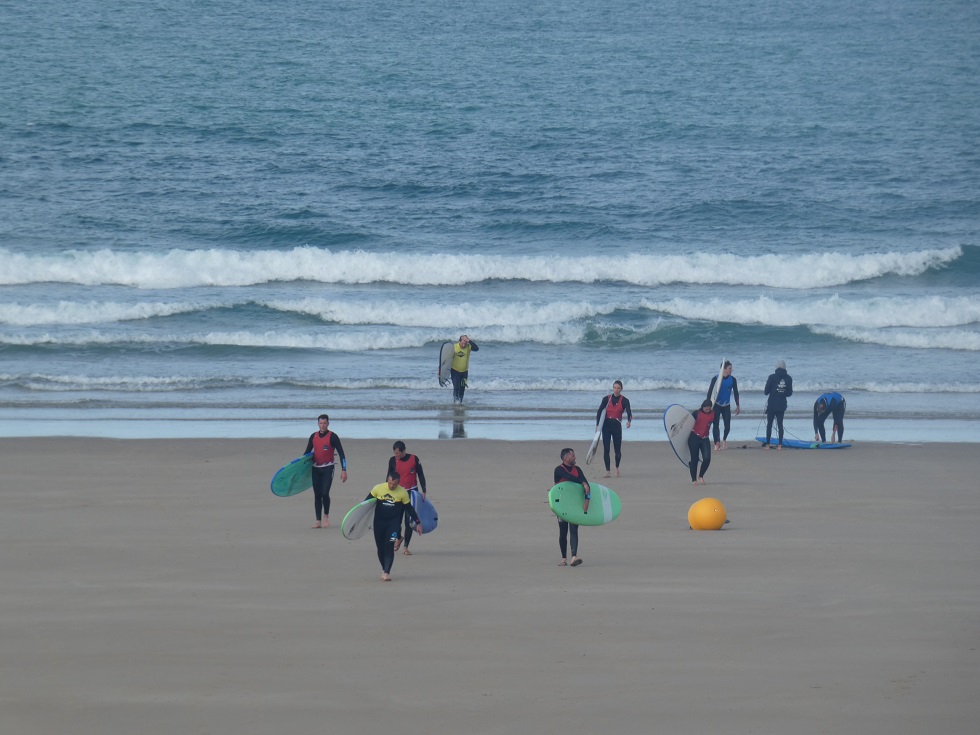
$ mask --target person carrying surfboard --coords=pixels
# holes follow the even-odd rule
[[[329,525],[330,491],[334,475],[335,455],[339,455],[341,466],[341,482],[347,482],[346,459],[340,438],[334,433],[329,431],[329,418],[327,414],[321,414],[318,418],[318,431],[310,435],[304,455],[313,452],[312,477],[316,522],[312,528],[325,528]]]
[[[591,488],[582,471],[576,464],[575,452],[570,448],[563,448],[560,454],[562,463],[554,469],[554,485],[563,482],[572,482],[582,485],[585,492],[585,500],[583,504],[583,512],[588,510],[591,494]],[[559,544],[562,556],[559,566],[568,566],[567,557],[568,543],[570,539],[572,557],[571,566],[575,567],[582,564],[582,559],[577,556],[578,544],[578,532],[579,526],[558,518],[559,526]]]
[[[479,351],[479,346],[464,333],[454,347],[454,354],[450,373],[453,386],[454,403],[462,403],[468,379],[468,368],[470,353]]]
[[[408,491],[400,485],[400,475],[395,471],[389,471],[385,482],[375,485],[365,499],[376,498],[373,527],[378,558],[382,568],[382,581],[391,581],[390,575],[395,555],[401,540],[400,532],[404,515],[408,514],[420,534],[424,532],[417,513],[412,505]]]
[[[711,461],[711,441],[709,437],[711,429],[715,416],[711,399],[707,399],[702,402],[699,410],[692,413],[695,423],[688,438],[688,445],[691,457],[689,466],[692,484],[705,484],[704,478]],[[698,470],[699,454],[701,461],[700,474]]]
[[[415,455],[406,453],[406,446],[403,441],[399,440],[393,443],[393,456],[389,459],[388,472],[397,472],[401,479],[400,484],[408,490],[412,503],[413,508],[417,508],[418,501],[416,496],[420,494],[422,498],[426,498],[426,481],[420,459]],[[406,521],[404,529],[404,555],[412,555],[409,546],[413,533],[412,524]]]
[[[826,419],[832,415],[833,420],[831,443],[843,442],[843,435],[844,427],[843,420],[846,408],[846,402],[843,396],[837,392],[832,392],[821,395],[814,404],[813,424],[815,433],[814,441],[826,442],[825,425]]]
[[[740,414],[740,406],[739,395],[736,378],[732,374],[733,366],[731,362],[726,360],[722,372],[720,384],[718,386],[718,376],[713,376],[708,388],[707,398],[715,401],[715,416],[712,428],[714,448],[719,451],[727,448],[727,438],[730,432],[731,418],[731,410],[730,405],[732,396],[736,404],[735,415]],[[720,430],[720,421],[724,419],[724,432],[722,437]],[[713,399],[716,384],[718,387],[717,397]]]
[[[626,428],[631,427],[632,415],[629,399],[621,395],[623,384],[619,379],[613,382],[612,392],[604,397],[601,402],[596,415],[596,432],[601,427],[604,453],[603,455],[606,472],[604,477],[609,477],[611,469],[610,454],[610,444],[614,446],[615,468],[615,473],[618,478],[620,474],[622,435],[622,421],[624,414],[627,420]]]

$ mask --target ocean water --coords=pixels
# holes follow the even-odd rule
[[[765,400],[761,390],[777,359],[785,360],[797,387],[786,419],[790,434],[806,438],[815,396],[831,388],[847,395],[849,437],[864,441],[980,441],[980,6],[967,0],[785,3],[615,0],[344,2],[222,0],[169,2],[39,0],[0,8],[0,436],[305,436],[325,411],[342,437],[589,438],[600,397],[620,378],[637,414],[628,439],[664,439],[661,414],[670,402],[697,406],[722,356],[734,361],[743,407],[731,435],[739,441],[756,436]],[[464,408],[434,377],[439,345],[466,332],[477,342]]]

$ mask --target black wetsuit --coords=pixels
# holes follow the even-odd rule
[[[566,558],[567,554],[568,541],[570,540],[572,557],[577,556],[579,525],[570,523],[559,518],[559,542],[562,558]],[[566,465],[562,464],[554,468],[554,485],[565,481],[586,485],[587,481],[582,472],[576,465],[569,469]]]
[[[620,466],[622,455],[621,451],[622,439],[622,424],[621,420],[609,417],[606,413],[607,406],[611,402],[613,406],[622,405],[622,414],[627,417],[627,421],[631,423],[632,415],[629,399],[621,395],[617,397],[610,394],[603,397],[597,412],[596,424],[601,424],[605,468],[607,472],[611,470],[610,453],[610,445],[613,445],[616,468]]]
[[[395,545],[399,538],[403,517],[406,513],[417,525],[419,521],[417,513],[411,505],[407,491],[400,487],[389,492],[386,484],[378,485],[366,498],[377,497],[373,526],[378,558],[384,573],[390,574],[395,554]]]
[[[414,457],[415,463],[415,473],[414,477],[401,476],[402,486],[408,490],[411,498],[413,507],[417,507],[418,500],[416,496],[420,490],[423,496],[426,492],[426,484],[424,472],[420,460],[417,455],[406,454],[401,463],[394,455],[389,459],[388,472],[397,471],[402,475],[398,467],[408,459]],[[406,520],[404,528],[404,547],[407,551],[414,532],[411,524]]]
[[[314,493],[314,500],[315,512],[317,521],[321,521],[321,515],[329,515],[330,509],[330,492],[334,475],[334,463],[328,466],[320,467],[312,466],[312,485]],[[341,441],[336,433],[330,432],[329,445],[334,448],[335,455],[339,456],[342,468],[346,470],[346,460]],[[308,454],[314,450],[314,440],[318,437],[322,438],[326,436],[318,431],[310,435],[304,454]]]
[[[788,374],[785,368],[777,368],[774,373],[769,376],[765,387],[764,394],[769,396],[766,411],[767,416],[766,445],[768,446],[771,441],[773,420],[777,423],[779,446],[783,445],[784,433],[783,418],[788,404],[787,400],[793,393],[792,377]]]

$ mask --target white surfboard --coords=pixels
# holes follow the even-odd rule
[[[354,506],[345,516],[342,523],[342,532],[345,538],[352,540],[360,538],[369,529],[373,527],[374,514],[376,498],[369,498]]]
[[[720,387],[722,382],[726,358],[722,358],[720,365],[719,372],[712,393],[711,400],[713,405],[717,403],[718,396],[720,391]]]
[[[451,379],[451,368],[454,356],[454,343],[450,342],[444,342],[440,347],[440,355],[437,375],[440,386],[445,386]]]
[[[589,465],[597,453],[597,449],[601,438],[601,427],[596,430],[594,437],[586,455],[585,463]]]
[[[664,412],[664,424],[668,439],[675,454],[685,466],[690,466],[690,450],[688,444],[688,439],[695,424],[695,418],[688,409],[678,404],[671,404]]]

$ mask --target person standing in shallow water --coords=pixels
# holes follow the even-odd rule
[[[622,422],[623,416],[627,419],[626,428],[631,427],[632,415],[629,399],[621,395],[623,384],[619,379],[613,382],[612,392],[603,398],[598,409],[596,417],[596,430],[602,427],[603,455],[606,473],[604,477],[609,477],[611,472],[610,445],[614,447],[615,469],[616,477],[621,475],[619,470],[622,456],[621,450],[623,429]]]
[[[322,413],[318,418],[318,431],[311,434],[304,454],[313,453],[312,476],[316,522],[312,528],[325,528],[329,525],[330,491],[334,475],[335,455],[340,457],[342,482],[347,482],[346,459],[340,438],[334,433],[329,431],[329,416]]]
[[[462,334],[454,347],[454,355],[450,372],[453,388],[454,403],[462,403],[468,380],[468,368],[470,353],[479,351],[479,346],[466,335]]]
[[[768,377],[765,388],[764,393],[768,398],[766,409],[767,420],[765,449],[770,449],[773,422],[776,421],[778,432],[778,450],[782,449],[784,437],[784,415],[788,405],[787,398],[793,395],[793,383],[792,378],[787,371],[784,360],[779,360],[776,364],[775,371]]]

